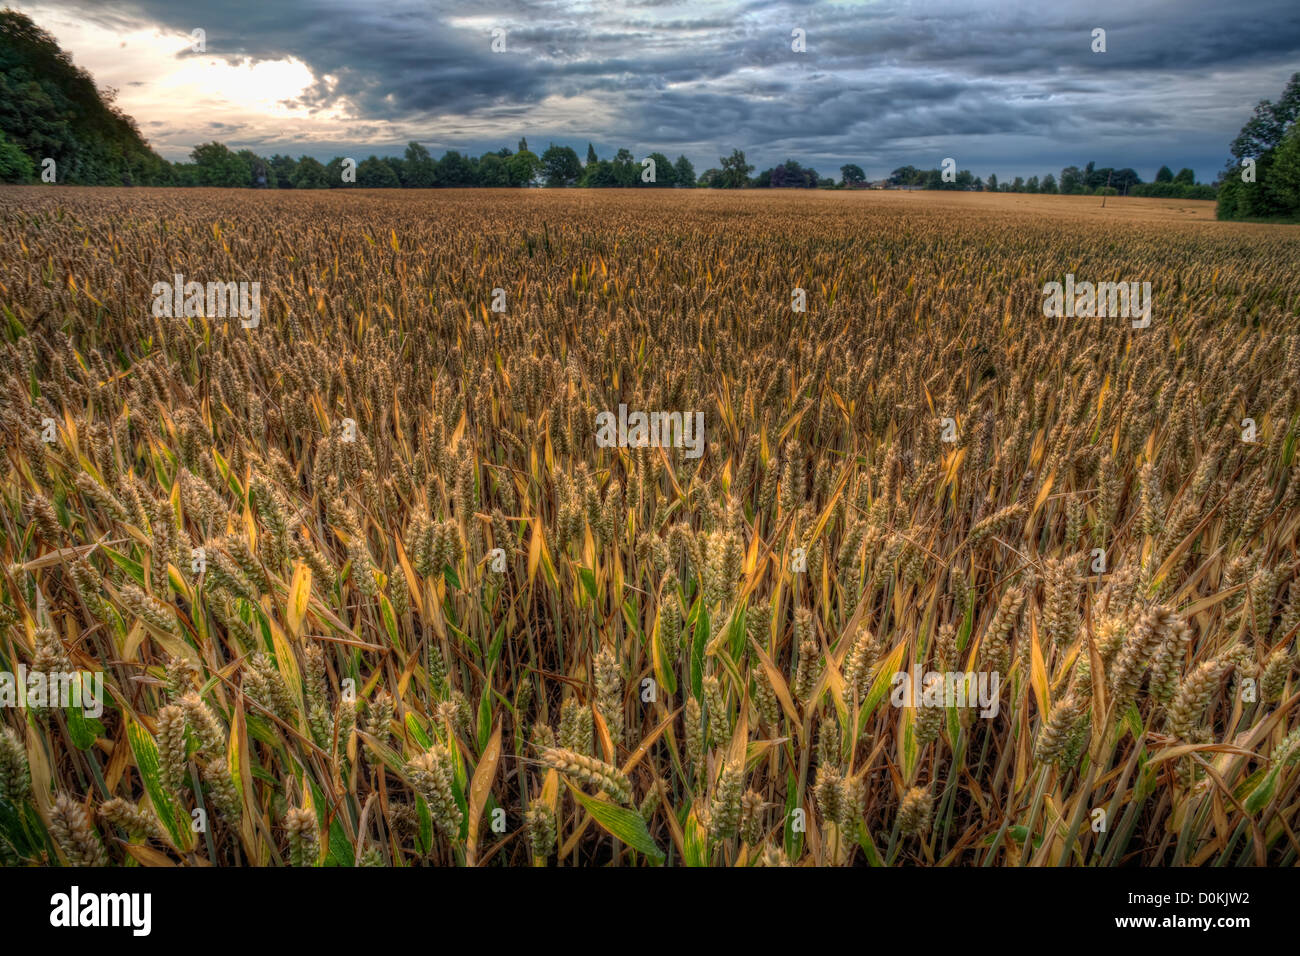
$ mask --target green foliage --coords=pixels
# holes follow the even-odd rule
[[[647,158],[653,160],[655,171],[655,181],[650,183],[642,183],[639,176],[637,184],[653,187],[668,188],[674,186],[676,182],[676,171],[672,162],[665,154],[658,152],[651,152]]]
[[[1290,220],[1300,217],[1300,134],[1295,121],[1300,113],[1300,73],[1295,73],[1277,102],[1261,101],[1248,121],[1230,147],[1232,158],[1226,167],[1218,194],[1217,218],[1221,220]],[[1247,168],[1253,161],[1254,181],[1246,181]]]
[[[397,174],[387,162],[372,155],[358,165],[357,172],[357,185],[363,188],[396,188],[401,185]]]
[[[1181,182],[1175,178],[1173,181],[1144,184],[1139,184],[1130,189],[1129,195],[1139,197],[1215,200],[1218,190],[1213,186]]]
[[[521,140],[521,149],[509,157],[505,161],[509,176],[509,186],[526,186],[532,183],[541,171],[541,159],[526,148],[526,140]]]
[[[676,185],[680,186],[691,187],[696,186],[696,180],[695,171],[693,165],[684,155],[680,155],[675,164],[674,169]]]
[[[416,188],[427,188],[436,185],[437,180],[436,171],[436,164],[425,147],[417,142],[411,141],[405,150],[404,178],[401,185]]]
[[[298,161],[292,177],[292,184],[295,189],[317,189],[328,188],[329,182],[325,166],[315,159],[304,155]]]
[[[583,167],[576,152],[570,147],[551,144],[541,156],[542,170],[546,185],[551,187],[570,186],[576,184],[583,171]]]
[[[272,156],[269,162],[271,170],[274,176],[275,186],[282,189],[294,188],[294,180],[297,164],[292,158],[286,155],[277,154]]]
[[[23,151],[0,131],[0,182],[11,183],[23,183],[31,181],[34,175],[34,168],[32,162]]]
[[[132,119],[113,106],[114,90],[99,91],[89,73],[75,66],[53,37],[21,13],[5,9],[0,12],[0,132],[28,158],[34,170],[39,170],[43,159],[52,158],[56,162],[59,182],[90,185],[167,185],[173,181],[169,164],[150,149]],[[10,157],[5,168],[22,171],[23,165]]]
[[[326,183],[327,188],[336,188],[351,187],[357,184],[343,181],[343,165],[344,159],[341,157],[334,157],[325,165]]]
[[[252,171],[247,161],[224,145],[214,141],[194,148],[190,154],[196,168],[197,185],[219,187],[246,187],[251,185]]]
[[[716,184],[721,188],[742,188],[748,185],[749,174],[755,167],[747,162],[744,152],[734,148],[731,157],[720,157],[721,171],[720,181]]]
[[[841,180],[845,185],[862,183],[866,181],[866,174],[859,165],[850,163],[841,166]]]
[[[488,153],[480,158],[478,168],[478,185],[485,187],[505,187],[510,185],[509,171],[506,160],[497,153]]]

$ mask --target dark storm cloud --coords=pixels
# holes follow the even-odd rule
[[[299,104],[316,110],[343,105],[362,131],[369,122],[382,137],[397,127],[428,134],[460,128],[470,148],[498,145],[517,133],[585,146],[585,141],[686,153],[701,164],[737,145],[764,166],[787,157],[817,159],[825,176],[841,161],[858,161],[876,175],[903,162],[935,166],[945,154],[978,173],[1058,170],[1062,162],[1193,165],[1203,179],[1210,179],[1255,100],[1275,97],[1300,60],[1300,5],[1293,0],[1255,0],[1231,5],[1205,0],[1025,3],[713,3],[696,0],[458,3],[399,0],[381,4],[338,0],[124,0],[107,8],[97,0],[68,0],[60,5],[112,31],[151,23],[184,33],[201,26],[207,31],[206,54],[233,60],[298,58],[316,77]],[[791,29],[806,30],[807,54],[791,52]],[[493,26],[506,30],[507,53],[490,51]],[[1106,53],[1092,53],[1091,30],[1106,29]]]

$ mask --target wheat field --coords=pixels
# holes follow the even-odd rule
[[[0,190],[1,669],[103,674],[102,714],[52,701],[0,708],[0,859],[7,865],[429,866],[1296,865],[1300,730],[1296,638],[1300,625],[1300,245],[1292,228],[1214,223],[1207,202],[954,194],[491,191],[268,193],[30,188]],[[1043,285],[1064,278],[1152,283],[1151,320],[1043,317]],[[619,408],[703,413],[703,447],[603,446],[596,418]],[[154,315],[155,282],[259,282],[261,319]],[[996,675],[994,701],[896,707],[897,674],[932,690],[929,672]]]

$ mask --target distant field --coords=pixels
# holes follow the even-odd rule
[[[1295,228],[1216,223],[1211,202],[1147,199],[901,192],[485,190],[323,193],[27,187],[0,189],[0,551],[0,670],[103,673],[103,713],[36,705],[0,709],[0,861],[343,865],[945,865],[1296,864],[1300,742],[1296,639],[1300,624],[1300,245]],[[1150,282],[1150,317],[1045,318],[1044,284]],[[601,429],[620,406],[703,426],[653,448]],[[215,300],[166,287],[175,277],[222,285]],[[969,673],[973,701],[943,677]]]

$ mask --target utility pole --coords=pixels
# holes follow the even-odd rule
[[[1107,190],[1109,190],[1110,186],[1111,177],[1113,170],[1108,172],[1108,177],[1106,187]],[[1102,208],[1106,207],[1105,206],[1106,200],[1108,194],[1104,192],[1103,197],[1103,201]]]

